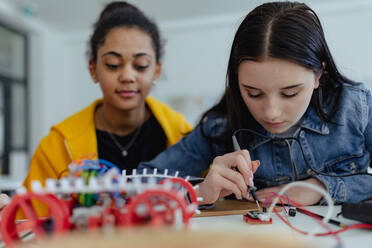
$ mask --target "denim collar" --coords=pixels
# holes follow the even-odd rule
[[[329,133],[329,128],[327,124],[328,123],[323,122],[316,113],[315,109],[313,107],[309,107],[305,113],[303,117],[300,125],[300,129],[305,129],[318,134],[324,135],[328,135]],[[248,146],[248,150],[253,150],[262,145],[272,140],[273,136],[274,135],[266,131],[263,127],[259,125],[258,129],[257,127],[257,132],[268,137],[263,137],[256,135],[254,135],[251,142],[249,142]],[[297,131],[296,134],[298,133]]]
[[[322,121],[317,114],[314,108],[313,107],[309,107],[307,111],[305,112],[303,120],[300,126],[302,129],[306,129],[313,132],[323,135],[328,135],[329,133],[329,129],[328,124]]]

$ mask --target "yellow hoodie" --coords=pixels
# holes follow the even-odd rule
[[[42,139],[32,158],[28,174],[24,182],[24,186],[30,191],[32,180],[38,180],[44,185],[45,180],[48,178],[56,179],[68,175],[68,165],[73,161],[93,153],[96,154],[94,158],[97,158],[97,143],[94,115],[97,105],[102,104],[102,99],[94,101],[91,105],[79,112],[69,117],[60,123],[52,127],[50,133]],[[185,121],[183,116],[162,103],[151,97],[147,97],[146,103],[163,129],[167,138],[167,145],[168,147],[176,143],[188,132],[192,129],[191,125]],[[38,204],[35,206],[40,217],[46,214],[46,209]]]

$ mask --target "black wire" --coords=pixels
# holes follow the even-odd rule
[[[248,129],[239,129],[233,132],[234,137],[237,133],[242,131],[249,132],[264,138],[269,139],[272,141],[282,141],[286,142],[288,140],[293,140],[297,142],[299,144],[301,153],[306,165],[315,173],[321,175],[331,177],[347,177],[361,175],[365,175],[372,176],[372,174],[367,172],[350,173],[348,174],[335,175],[322,172],[312,167],[307,160],[304,152],[303,147],[299,139],[294,137],[274,138],[264,135],[252,130]],[[294,166],[296,167],[295,163]]]
[[[294,157],[293,158],[292,146],[288,140],[286,140],[286,143],[289,149],[289,153],[291,162],[292,170],[293,170],[294,180],[296,181],[299,177],[297,170],[297,166],[296,168]]]

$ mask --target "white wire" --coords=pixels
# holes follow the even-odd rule
[[[268,210],[268,214],[270,218],[271,217],[273,210],[275,206],[278,202],[279,201],[279,197],[281,196],[290,188],[298,186],[309,188],[314,190],[318,192],[323,195],[327,202],[328,206],[328,210],[322,221],[322,222],[326,224],[329,220],[333,214],[334,210],[334,204],[331,197],[328,192],[327,192],[322,188],[313,184],[304,182],[297,181],[299,182],[293,182],[288,184],[284,187],[282,189],[277,195],[274,199],[274,200],[271,204]],[[316,226],[313,230],[308,232],[309,235],[313,235],[319,232],[320,230],[320,226]]]

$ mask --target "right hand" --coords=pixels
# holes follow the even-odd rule
[[[252,162],[248,150],[242,150],[230,153],[215,158],[211,167],[204,181],[199,184],[199,188],[197,190],[198,196],[203,197],[203,201],[198,204],[208,204],[213,203],[221,197],[224,197],[233,193],[237,199],[247,198],[248,192],[248,186],[253,186],[253,173],[256,171],[260,164],[258,160]]]

